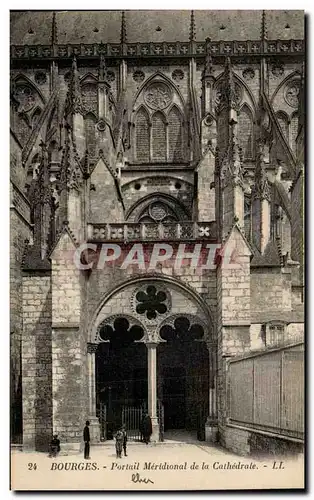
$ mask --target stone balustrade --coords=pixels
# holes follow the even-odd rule
[[[208,240],[211,241],[217,241],[217,226],[215,221],[207,222],[189,222],[171,223],[120,223],[88,224],[88,241],[102,242],[105,241],[121,241],[125,242],[148,241],[158,241],[162,240],[175,241]]]

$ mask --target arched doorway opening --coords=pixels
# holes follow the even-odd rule
[[[179,315],[160,328],[160,336],[163,341],[158,346],[157,356],[158,362],[157,372],[158,398],[163,403],[164,413],[164,431],[183,430],[191,431],[201,440],[205,439],[204,432],[206,419],[208,415],[209,403],[209,356],[204,337],[204,327],[194,319]]]
[[[107,321],[100,325],[99,332],[99,337],[101,341],[98,346],[96,354],[96,404],[98,416],[105,408],[105,417],[106,427],[103,434],[106,439],[111,439],[113,434],[122,423],[123,413],[126,408],[143,406],[147,400],[147,350],[144,343],[140,342],[144,335],[144,329],[137,324],[131,324],[131,320],[125,317],[119,317],[115,319]]]

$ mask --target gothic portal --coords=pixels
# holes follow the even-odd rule
[[[167,432],[184,429],[200,440],[219,441],[224,446],[238,451],[234,433],[245,435],[247,451],[253,416],[257,421],[254,432],[299,438],[298,430],[288,428],[289,423],[269,422],[262,412],[251,414],[244,385],[259,364],[243,360],[303,341],[303,219],[304,51],[303,12],[294,11],[262,11],[236,11],[231,25],[228,11],[61,11],[11,12],[11,122],[11,393],[12,441],[27,448],[45,450],[53,432],[69,447],[79,448],[83,423],[89,418],[93,442],[108,439],[126,418],[131,438],[135,438],[140,416],[147,410],[152,420],[153,440],[167,439]],[[242,413],[232,409],[237,393]]]

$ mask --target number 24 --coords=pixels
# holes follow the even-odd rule
[[[37,464],[35,463],[28,463],[28,470],[37,470]]]

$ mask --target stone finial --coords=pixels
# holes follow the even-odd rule
[[[262,41],[267,40],[267,34],[266,17],[266,12],[264,9],[262,12],[261,30],[261,39]]]
[[[107,70],[106,65],[105,58],[103,53],[100,53],[99,71],[99,79],[100,81],[104,81],[105,79]]]
[[[217,105],[218,110],[216,111],[220,112],[223,107],[228,107],[230,111],[237,110],[238,108],[238,100],[234,78],[233,70],[232,69],[230,57],[226,57],[224,74],[223,74],[221,87],[220,85],[221,94],[218,106]]]
[[[190,42],[194,41],[196,36],[195,18],[194,14],[194,10],[191,10],[190,22],[189,39]]]
[[[122,11],[121,16],[121,24],[120,39],[120,43],[123,44],[127,43],[127,39],[126,24],[125,15],[125,11]]]
[[[83,174],[82,169],[79,158],[77,153],[73,136],[71,133],[71,129],[67,128],[61,163],[58,186],[59,193],[61,193],[64,189],[68,191],[74,189],[79,192],[82,185],[83,179]]]
[[[77,65],[77,61],[75,55],[73,58],[71,73],[71,76],[69,84],[68,91],[66,99],[66,105],[65,107],[66,115],[78,113],[83,113],[83,106],[81,96],[80,80]]]
[[[52,26],[51,39],[51,43],[52,45],[56,45],[58,42],[57,21],[56,23],[56,14],[57,13],[53,12],[52,17]]]
[[[210,53],[209,52],[206,56],[205,60],[205,64],[204,68],[203,77],[208,77],[213,76],[213,64],[212,57]]]
[[[256,198],[265,199],[270,201],[270,188],[269,183],[266,172],[264,158],[264,151],[265,145],[263,141],[259,140],[257,145],[256,164],[255,172],[254,185],[252,189],[252,195],[253,199]]]
[[[236,132],[236,125],[234,124],[231,128],[231,132],[227,151],[222,161],[221,174],[222,179],[226,185],[229,182],[231,182],[235,185],[241,185],[243,188],[243,157],[242,150],[239,144],[238,139]]]

